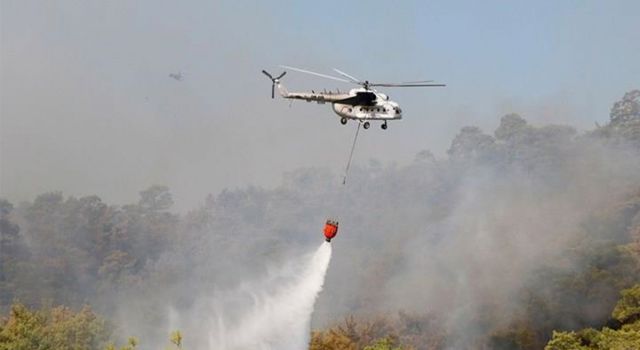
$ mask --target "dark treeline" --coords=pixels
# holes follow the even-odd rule
[[[322,225],[328,214],[340,219],[340,233],[334,243],[334,257],[314,317],[314,349],[332,349],[340,335],[346,349],[360,349],[377,341],[378,347],[412,346],[418,349],[474,348],[539,349],[549,341],[554,331],[622,326],[611,314],[622,290],[640,282],[640,91],[629,92],[612,107],[609,124],[581,134],[568,125],[532,126],[518,114],[505,115],[492,136],[475,127],[465,127],[454,137],[446,159],[437,159],[428,150],[417,154],[414,163],[403,166],[385,166],[375,161],[354,167],[348,185],[342,188],[336,175],[323,168],[303,169],[284,175],[283,184],[275,189],[243,188],[208,196],[200,207],[182,215],[171,212],[172,195],[166,186],[153,186],[141,192],[137,204],[110,205],[96,196],[68,197],[58,192],[44,193],[30,202],[14,203],[0,199],[0,311],[7,316],[14,300],[32,308],[64,305],[75,309],[87,304],[111,321],[120,340],[133,334],[150,346],[159,346],[170,329],[184,330],[186,347],[205,348],[208,323],[202,320],[203,303],[249,280],[258,278],[274,266],[320,243]],[[376,338],[365,343],[335,331],[340,328],[353,330],[376,329]],[[230,311],[246,305],[224,305]]]

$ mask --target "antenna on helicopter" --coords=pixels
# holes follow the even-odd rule
[[[272,100],[275,96],[275,85],[279,83],[279,79],[281,79],[286,73],[286,71],[283,71],[279,76],[275,78],[269,73],[265,70],[261,70],[263,71],[261,72],[270,78],[272,82],[272,87],[271,92]]]

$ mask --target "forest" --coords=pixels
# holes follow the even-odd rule
[[[325,286],[314,311],[310,349],[621,349],[640,348],[640,90],[632,90],[612,105],[608,123],[581,133],[569,125],[533,125],[519,114],[505,114],[492,134],[471,125],[463,128],[455,135],[445,157],[436,157],[429,150],[420,151],[409,165],[385,164],[372,160],[355,164],[346,191],[335,186],[340,176],[325,168],[303,168],[283,175],[282,183],[275,188],[245,187],[204,195],[202,205],[183,214],[172,211],[173,198],[169,188],[156,184],[140,191],[138,202],[122,205],[106,203],[96,195],[76,197],[53,191],[19,204],[0,198],[0,349],[204,349],[216,319],[213,305],[246,280],[257,279],[299,252],[321,243],[321,228],[327,215],[340,215],[340,234],[332,244],[334,251]],[[232,313],[248,306],[234,299],[221,307]]]

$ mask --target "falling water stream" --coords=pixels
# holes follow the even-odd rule
[[[303,256],[289,266],[284,266],[276,271],[266,280],[251,286],[252,292],[247,292],[248,288],[238,291],[239,295],[246,292],[249,296],[250,304],[242,311],[232,317],[220,313],[216,319],[209,335],[209,349],[234,350],[254,349],[293,350],[307,349],[310,332],[310,322],[316,299],[322,289],[332,252],[331,244],[324,242],[315,252]]]

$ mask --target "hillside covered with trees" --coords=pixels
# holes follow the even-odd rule
[[[336,185],[339,176],[324,168],[301,169],[284,175],[282,185],[272,189],[252,187],[226,190],[206,197],[201,206],[185,214],[172,213],[172,195],[167,187],[155,185],[141,191],[137,204],[111,205],[97,196],[72,197],[54,191],[20,204],[0,198],[0,349],[31,349],[36,341],[42,349],[58,349],[73,341],[73,349],[100,349],[117,344],[141,348],[182,347],[182,334],[167,340],[171,331],[181,329],[186,349],[204,349],[211,324],[209,303],[248,280],[259,278],[275,265],[321,242],[321,226],[328,214],[340,216],[341,233],[334,243],[334,253],[324,289],[314,314],[311,349],[543,349],[600,349],[640,347],[640,91],[634,89],[613,105],[608,124],[583,133],[565,125],[533,125],[517,114],[504,115],[492,135],[472,126],[462,128],[452,141],[446,158],[438,159],[428,151],[419,152],[410,165],[384,165],[374,160],[355,166],[345,192]],[[225,306],[235,311],[247,306],[239,303]]]

